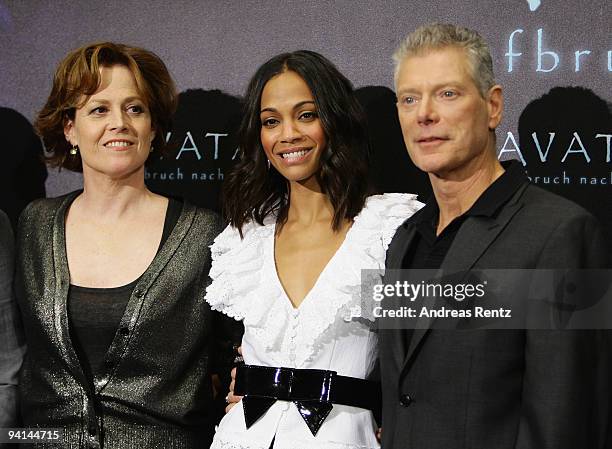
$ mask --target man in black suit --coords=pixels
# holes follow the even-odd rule
[[[13,109],[0,107],[0,134],[2,138],[2,166],[0,166],[0,207],[8,216],[15,231],[18,218],[25,206],[35,199],[45,197],[45,181],[47,177],[47,170],[43,158],[43,147],[39,137],[35,133],[33,127],[25,117]]]
[[[6,214],[0,209],[0,356],[0,428],[16,427],[19,423],[18,416],[19,405],[18,396],[18,375],[26,349],[23,334],[23,330],[13,290],[14,258],[14,240],[10,221]],[[5,447],[0,442],[0,448]]]
[[[475,31],[451,25],[435,24],[419,28],[408,36],[394,55],[398,113],[406,146],[414,164],[429,175],[434,195],[425,207],[401,225],[387,251],[387,269],[441,269],[447,273],[483,269],[604,268],[607,259],[598,222],[579,206],[529,184],[519,162],[499,164],[495,150],[495,129],[501,121],[503,106],[502,88],[495,84],[489,47]],[[451,449],[458,448],[587,449],[603,447],[608,424],[608,345],[601,331],[525,330],[500,330],[380,329],[380,354],[383,401],[382,449]],[[400,276],[397,271],[387,271],[386,283],[394,283]]]

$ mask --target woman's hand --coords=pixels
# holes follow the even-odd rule
[[[236,368],[234,367],[231,371],[231,382],[229,387],[229,391],[225,399],[226,403],[228,404],[225,409],[225,412],[228,413],[234,405],[235,406],[242,398],[242,396],[237,396],[233,394],[234,390],[236,373]],[[242,355],[241,346],[237,350],[240,355]]]
[[[230,384],[229,391],[225,399],[227,404],[228,404],[225,409],[225,412],[228,413],[230,409],[238,403],[242,398],[242,396],[237,396],[233,394],[234,389],[236,372],[236,368],[233,368],[231,372],[231,379],[232,379]]]

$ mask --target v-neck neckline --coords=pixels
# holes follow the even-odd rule
[[[275,255],[276,239],[276,223],[269,224],[271,231],[270,241],[268,247],[267,262],[273,279],[276,285],[281,292],[285,303],[292,312],[301,311],[307,302],[311,302],[310,298],[317,289],[322,279],[330,270],[338,256],[345,248],[352,232],[356,224],[354,220],[350,227],[346,233],[342,242],[327,262],[319,273],[313,285],[300,302],[298,306],[295,305],[287,293],[281,281],[278,273]]]
[[[67,297],[70,284],[70,277],[68,265],[65,234],[66,230],[65,222],[67,210],[82,190],[78,190],[65,196],[55,214],[53,221],[53,241],[52,255],[55,267],[55,281],[54,318],[56,330],[63,344],[59,345],[63,349],[65,358],[70,366],[71,370],[81,381],[82,385],[88,385],[79,359],[74,348],[69,329],[67,305]],[[136,280],[134,289],[121,318],[118,329],[122,327],[131,328],[135,326],[138,318],[147,306],[145,302],[146,292],[178,248],[190,228],[195,215],[195,208],[184,201],[179,218],[167,239],[143,274]],[[105,358],[110,355],[120,360],[127,347],[128,340],[123,338],[118,331],[106,353]],[[114,373],[114,368],[103,371],[100,378],[94,379],[93,390],[99,393],[106,385]]]

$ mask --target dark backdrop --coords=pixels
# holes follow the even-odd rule
[[[394,110],[391,54],[403,36],[421,24],[433,21],[450,21],[478,29],[491,45],[497,79],[505,90],[505,116],[497,134],[497,150],[501,158],[521,159],[534,182],[581,203],[612,228],[610,184],[612,180],[612,125],[609,111],[612,65],[611,1],[603,0],[572,2],[565,0],[433,0],[425,2],[348,0],[305,2],[296,0],[219,2],[207,1],[136,1],[0,0],[0,106],[10,107],[31,121],[48,94],[55,65],[69,50],[91,41],[112,40],[142,46],[157,52],[171,69],[182,95],[176,127],[170,136],[177,150],[151,166],[147,181],[156,190],[187,196],[194,202],[216,209],[222,180],[234,157],[240,98],[249,78],[260,63],[279,52],[303,48],[318,51],[333,61],[355,84],[368,113],[374,149],[371,167],[373,182],[382,191],[412,191],[427,197],[428,182],[411,166],[404,151]],[[46,184],[48,196],[60,195],[81,186],[80,175],[65,171],[50,171]],[[12,149],[5,138],[1,148],[7,155]],[[29,175],[34,183],[38,175],[35,168]]]

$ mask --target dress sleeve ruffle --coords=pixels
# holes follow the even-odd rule
[[[271,353],[286,354],[292,333],[296,331],[289,324],[299,314],[298,334],[302,336],[296,354],[297,367],[313,357],[327,340],[334,338],[334,324],[339,320],[348,322],[354,319],[375,320],[372,311],[374,306],[370,295],[362,295],[362,270],[370,270],[365,284],[380,282],[380,275],[384,269],[386,251],[398,227],[423,205],[416,200],[416,195],[392,193],[368,197],[364,208],[356,218],[343,243],[298,309],[292,308],[276,276],[274,263],[265,264],[266,258],[273,258],[274,225],[258,225],[248,224],[243,228],[243,239],[235,228],[227,227],[216,239],[211,247],[213,262],[210,273],[212,281],[207,290],[206,299],[212,308],[238,320],[244,320],[247,331],[253,336]]]
[[[249,301],[246,300],[250,293],[258,288],[260,284],[260,275],[264,261],[263,257],[265,234],[273,231],[273,227],[247,223],[243,228],[243,237],[241,237],[238,230],[231,226],[226,227],[217,237],[211,246],[212,264],[209,275],[212,281],[207,289],[205,298],[213,310],[219,311],[237,320],[242,320],[247,316],[250,306]]]

